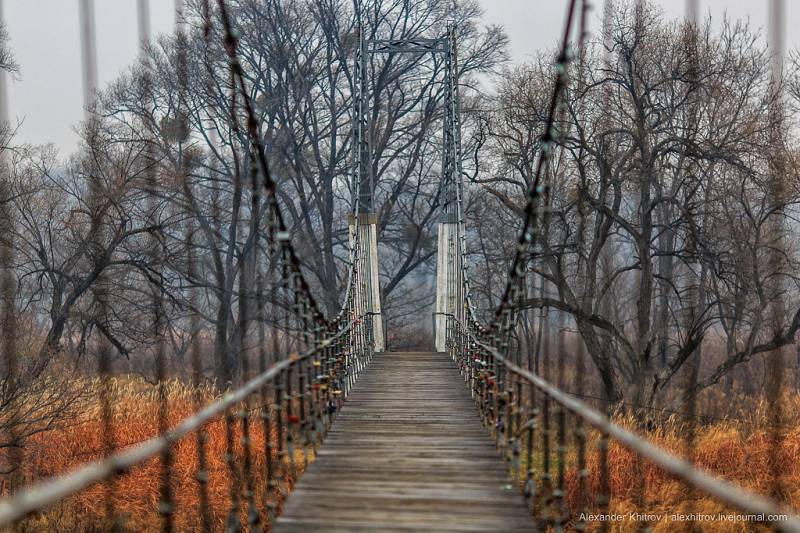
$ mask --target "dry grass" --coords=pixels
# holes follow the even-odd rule
[[[106,531],[112,529],[106,520],[105,505],[110,490],[117,516],[128,531],[159,531],[161,519],[158,512],[161,466],[161,458],[155,458],[119,477],[113,484],[96,485],[25,521],[23,531]],[[104,436],[100,404],[98,399],[85,419],[76,422],[65,429],[40,435],[26,445],[24,467],[26,479],[39,479],[65,472],[85,462],[104,457]],[[144,440],[158,433],[158,389],[137,380],[113,381],[109,395],[113,404],[113,439],[121,447]],[[197,435],[190,435],[180,441],[173,449],[171,487],[175,503],[174,522],[176,531],[201,531],[200,487],[195,477],[199,469]],[[231,470],[226,461],[226,424],[223,417],[205,425],[206,442],[205,447],[209,475],[207,487],[214,530],[223,530],[231,504],[231,482],[244,483],[241,472]],[[267,516],[265,504],[268,500],[265,489],[267,447],[261,419],[258,410],[251,412],[251,444],[253,467],[250,472],[255,488],[255,499],[262,517]],[[191,389],[177,382],[168,384],[169,427],[195,412],[195,400]],[[241,468],[244,456],[241,422],[237,419],[234,424],[234,464]],[[285,477],[281,483],[282,492],[289,492],[293,483],[287,464]],[[208,388],[199,392],[203,405],[213,400],[214,392]],[[247,524],[247,505],[241,505],[240,520]],[[302,454],[297,451],[298,469],[302,470]],[[274,426],[270,439],[277,441]],[[257,397],[249,407],[257,409]],[[92,387],[99,390],[99,384],[95,382]]]
[[[772,496],[794,509],[800,508],[800,426],[795,422],[776,432],[763,424],[769,419],[763,401],[752,417],[752,423],[722,421],[692,429],[687,422],[670,417],[655,430],[647,433],[648,439],[661,448],[679,456],[690,458],[699,467],[755,492]],[[714,515],[738,513],[737,511],[691,488],[648,461],[639,461],[634,453],[612,441],[608,449],[610,497],[609,512],[627,516],[631,513],[661,514],[663,519],[651,523],[652,530],[657,532],[686,531],[725,532],[763,530],[767,528],[754,523],[717,521],[693,524],[693,528],[669,518],[674,513]],[[601,492],[600,454],[597,447],[599,436],[594,433],[587,444],[588,501],[593,503]],[[567,477],[567,501],[571,509],[579,509],[578,471],[571,467]],[[637,531],[642,524],[633,520],[624,520],[612,523],[611,531]],[[619,424],[635,431],[641,431],[633,417],[615,417]],[[800,397],[786,398],[783,406],[796,411]],[[639,473],[644,473],[644,505],[641,504],[642,486]],[[690,431],[696,431],[692,446],[687,442]],[[593,522],[588,530],[598,530],[601,524]],[[597,513],[599,508],[589,502],[588,509]],[[569,461],[576,460],[573,449]]]

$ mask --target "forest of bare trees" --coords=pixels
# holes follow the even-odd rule
[[[576,65],[572,86],[559,116],[560,135],[555,159],[546,178],[551,208],[543,215],[538,254],[530,265],[545,280],[529,290],[526,305],[533,310],[546,309],[551,323],[564,314],[582,338],[606,400],[650,407],[668,399],[680,403],[712,386],[755,396],[765,391],[766,356],[784,346],[787,383],[797,386],[798,368],[793,348],[800,321],[794,214],[798,205],[797,148],[793,127],[797,100],[787,99],[776,117],[776,93],[771,86],[769,52],[761,32],[740,20],[703,21],[695,32],[686,23],[667,19],[657,6],[648,5],[640,12],[620,2],[606,17],[606,35],[596,36]],[[489,225],[473,223],[473,251],[484,282],[480,290],[487,299],[495,298],[505,271],[496,260],[516,236],[502,229],[521,215],[523,191],[528,188],[545,118],[546,89],[552,77],[552,58],[545,54],[501,73],[496,99],[489,103],[475,135],[484,141],[476,182],[492,195],[492,204],[472,211],[473,220],[493,220]],[[778,205],[769,202],[770,161],[779,160],[786,187]],[[771,322],[770,307],[779,300],[787,305],[779,323]],[[786,228],[777,262],[774,224]],[[797,85],[793,66],[787,66],[785,93]],[[685,385],[684,373],[693,374],[691,385]]]
[[[768,50],[761,31],[739,20],[704,20],[697,28],[667,17],[653,4],[640,11],[621,1],[608,16],[605,35],[591,36],[588,48],[572,64],[571,85],[558,115],[559,137],[546,180],[550,208],[541,214],[537,248],[529,263],[538,279],[527,290],[519,344],[533,346],[543,318],[583,338],[591,364],[588,371],[606,401],[648,406],[674,404],[710,389],[764,393],[767,355],[784,347],[787,382],[796,386],[800,373],[793,349],[800,324],[800,285],[795,217],[800,199],[795,115],[800,96],[796,65],[788,63],[780,92],[771,84]],[[65,382],[96,373],[95,349],[109,345],[113,371],[154,378],[152,362],[161,340],[166,340],[168,375],[187,379],[186,352],[193,341],[203,345],[205,377],[223,382],[222,367],[239,364],[232,355],[256,341],[251,331],[254,277],[270,270],[265,203],[251,203],[251,142],[230,111],[233,88],[219,28],[205,28],[199,2],[190,3],[183,31],[151,42],[140,61],[99,95],[89,120],[79,128],[82,143],[74,154],[59,154],[50,146],[19,145],[11,131],[3,132],[4,173],[2,187],[3,238],[13,269],[3,281],[4,305],[15,307],[15,324],[4,324],[5,351],[18,353],[12,379],[7,368],[0,395],[0,411],[17,413],[25,420],[3,419],[18,440],[61,420],[82,396]],[[303,266],[327,311],[339,309],[347,264],[348,215],[352,205],[352,58],[356,44],[352,5],[344,1],[230,0],[237,19],[241,58],[293,242],[307,262]],[[438,37],[449,19],[457,22],[464,120],[467,238],[474,297],[481,309],[492,309],[499,298],[541,141],[554,69],[550,51],[515,66],[508,62],[508,40],[501,28],[486,26],[476,0],[448,2],[377,0],[364,15],[369,38]],[[382,292],[390,347],[416,346],[428,342],[441,190],[442,61],[434,55],[371,55],[371,131]],[[272,294],[263,315],[275,342],[286,342],[294,333],[283,312],[291,303]],[[771,163],[778,159],[786,186],[778,206],[767,201]],[[153,337],[151,296],[155,290],[164,301],[160,340]],[[42,400],[23,414],[12,406],[28,393]],[[17,68],[6,47],[0,54],[0,69]],[[777,300],[786,303],[779,325],[769,311]],[[774,225],[784,227],[778,251]]]

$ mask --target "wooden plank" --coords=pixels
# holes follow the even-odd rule
[[[511,487],[505,465],[480,420],[468,390],[454,364],[444,353],[384,353],[377,355],[360,377],[317,455],[289,497],[274,529],[277,533],[314,532],[406,532],[415,531],[460,532],[533,531],[533,524],[520,493]]]

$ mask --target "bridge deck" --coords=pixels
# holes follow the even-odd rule
[[[508,486],[509,479],[502,461],[480,420],[469,393],[454,364],[446,355],[435,353],[388,353],[377,355],[360,377],[319,452],[317,460],[309,467],[288,499],[274,530],[280,533],[367,531],[379,532],[422,531],[450,532],[471,531],[501,532],[532,531],[533,525],[520,494]]]

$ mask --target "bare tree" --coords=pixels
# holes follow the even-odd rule
[[[144,236],[156,229],[147,225],[142,208],[141,174],[144,162],[141,156],[142,144],[119,139],[118,133],[99,126],[87,130],[83,154],[72,159],[67,168],[60,168],[49,150],[30,152],[25,179],[15,179],[16,192],[12,211],[16,221],[17,270],[20,284],[28,289],[26,307],[45,311],[49,322],[39,354],[43,366],[63,350],[63,338],[68,329],[78,333],[79,352],[93,331],[107,338],[120,354],[127,355],[131,350],[127,340],[135,340],[141,331],[124,310],[138,299],[128,291],[138,292],[147,281],[149,266],[145,260]],[[110,303],[107,315],[98,317],[92,308],[96,303],[92,294],[101,276],[109,278],[118,297]],[[91,202],[88,192],[90,179],[101,185],[99,200]]]

